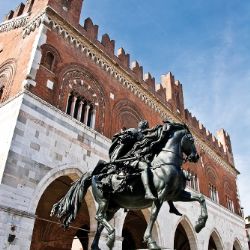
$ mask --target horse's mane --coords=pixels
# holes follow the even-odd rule
[[[186,129],[190,134],[190,131],[187,125],[184,123],[170,122],[172,123],[170,123],[172,128],[178,130]]]

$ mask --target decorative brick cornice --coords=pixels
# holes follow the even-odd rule
[[[226,162],[219,156],[208,146],[201,140],[198,138],[192,130],[193,129],[189,129],[191,130],[193,135],[195,139],[196,144],[198,145],[200,149],[201,149],[206,153],[207,153],[212,160],[218,164],[223,167],[228,171],[235,176],[240,173],[236,169]]]
[[[29,19],[29,15],[25,14],[27,15],[25,15],[18,17],[12,19],[4,22],[1,24],[0,25],[0,33],[5,32],[6,32],[23,27],[27,24]]]
[[[168,117],[175,121],[179,122],[183,122],[180,117],[176,117],[163,102],[152,93],[145,88],[133,78],[130,73],[123,68],[118,65],[114,60],[105,53],[97,46],[81,33],[73,27],[68,23],[53,10],[51,8],[47,8],[47,9],[34,19],[33,24],[30,23],[26,26],[32,27],[33,30],[37,28],[37,24],[36,26],[35,23],[41,24],[42,22],[59,35],[76,49],[80,51],[88,58],[108,74],[115,78],[121,85],[129,90],[136,96],[140,99],[155,112],[159,113],[162,119]],[[198,145],[217,163],[223,167],[228,171],[234,175],[237,175],[239,172],[216,153],[207,145],[203,142],[191,127],[191,130],[194,135],[197,146]],[[26,31],[25,33],[27,36],[30,32]]]
[[[23,38],[25,38],[27,36],[32,32],[36,30],[42,23],[46,24],[47,20],[48,21],[46,13],[46,10],[45,10],[43,11],[39,14],[40,15],[34,17],[34,18],[30,20],[24,28],[23,34]]]

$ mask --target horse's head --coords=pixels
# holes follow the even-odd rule
[[[187,157],[187,160],[191,162],[197,162],[199,160],[199,156],[196,149],[194,141],[194,139],[191,133],[186,125],[184,125],[184,134],[181,140],[181,146],[182,150]]]

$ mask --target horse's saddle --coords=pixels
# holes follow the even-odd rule
[[[117,171],[108,171],[107,174],[103,174],[97,175],[97,186],[102,190],[109,193],[117,193],[122,192],[125,190],[132,190],[131,180],[132,180],[139,177],[137,176],[140,176],[140,173],[138,172],[129,173],[125,171],[121,170]]]

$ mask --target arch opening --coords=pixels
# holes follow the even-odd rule
[[[221,241],[218,234],[214,231],[211,235],[209,239],[208,248],[208,250],[223,250],[223,248],[221,242]]]
[[[147,225],[147,223],[142,212],[140,210],[136,211],[129,211],[126,217],[123,228],[122,233],[122,237],[124,238],[122,244],[122,249],[124,250],[128,250],[128,249],[132,250],[139,249],[147,249],[147,245],[143,241],[144,232],[145,232]]]
[[[82,205],[79,211],[76,221],[66,230],[65,230],[55,217],[50,217],[50,212],[53,205],[55,203],[67,192],[72,182],[72,176],[65,175],[56,179],[46,188],[41,197],[38,203],[36,210],[36,218],[34,226],[31,245],[30,250],[65,250],[78,249],[76,248],[72,248],[75,244],[77,240],[80,245],[82,250],[87,250],[89,242],[88,238],[88,234],[90,227],[90,219],[87,204],[83,199]]]
[[[174,241],[174,249],[179,250],[191,250],[190,243],[186,232],[184,228],[180,222],[176,229]]]
[[[236,239],[234,242],[233,246],[233,250],[241,250],[242,249],[238,240]]]

